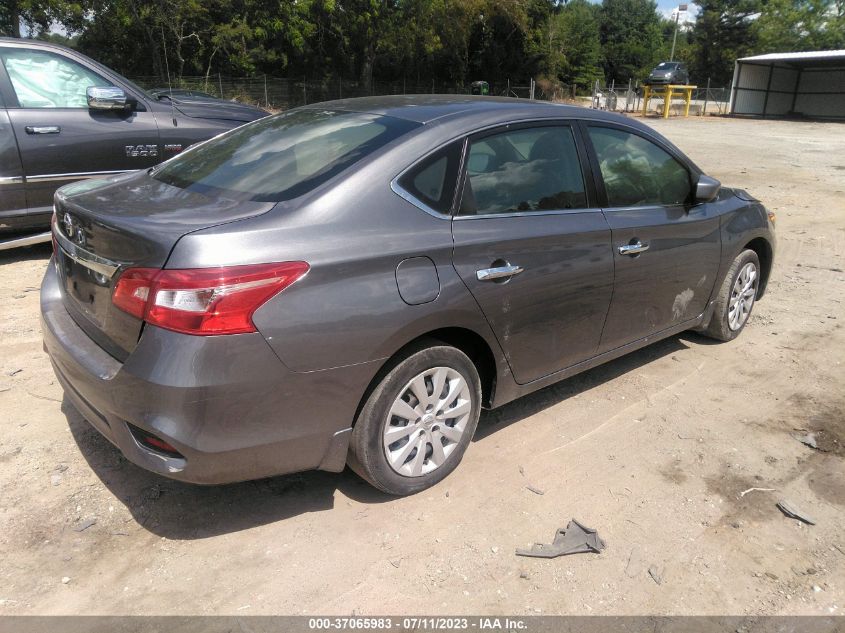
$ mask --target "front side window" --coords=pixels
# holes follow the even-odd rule
[[[306,193],[398,137],[420,125],[403,119],[373,114],[312,109],[302,109],[266,118],[230,131],[186,151],[153,171],[154,178],[180,188],[201,193],[219,193],[243,199],[274,202],[291,199]]]
[[[684,166],[660,147],[638,135],[612,128],[589,126],[589,134],[598,159],[610,207],[624,207],[650,205],[678,205],[686,203],[690,199],[691,189],[690,174]]]
[[[583,177],[572,130],[567,126],[548,126],[513,130],[485,137],[471,143],[467,158],[467,175],[460,211],[460,215],[476,215],[586,208],[586,195]]]
[[[2,54],[4,65],[16,94],[20,107],[25,108],[87,108],[87,87],[111,87],[112,83],[81,65],[61,55],[49,52],[24,49],[6,49]]]

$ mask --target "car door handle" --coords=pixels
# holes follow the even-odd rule
[[[504,266],[496,267],[486,269],[478,270],[476,274],[479,281],[492,281],[511,277],[521,273],[525,270],[522,267],[513,265],[508,265]]]
[[[638,241],[637,243],[623,245],[618,247],[618,251],[620,255],[624,255],[633,256],[639,254],[648,250],[650,246],[648,243],[643,243]]]
[[[25,130],[27,134],[58,134],[62,131],[60,126],[26,126]]]

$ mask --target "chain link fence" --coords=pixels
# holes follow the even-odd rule
[[[279,111],[311,103],[347,98],[380,95],[425,94],[470,94],[470,85],[444,81],[413,81],[406,79],[391,81],[375,81],[369,86],[359,81],[334,78],[319,80],[284,78],[267,76],[247,77],[233,77],[216,74],[205,76],[185,76],[172,79],[172,88],[204,93],[214,97],[254,104],[270,110]],[[592,86],[592,96],[578,97],[578,86],[546,81],[513,82],[506,80],[489,83],[489,95],[553,101],[579,102],[594,108],[622,112],[642,111],[643,86],[638,82],[603,85],[598,82]],[[707,86],[693,89],[690,113],[694,115],[723,114],[728,113],[729,88]],[[131,79],[144,89],[168,89],[168,80],[155,76],[139,76]],[[648,107],[655,112],[662,109],[663,99],[653,96]]]
[[[641,112],[644,105],[642,101],[644,93],[643,86],[638,82],[629,82],[624,85],[618,85],[613,82],[609,85],[602,86],[598,81],[593,86],[591,102],[591,108],[623,112]],[[723,115],[728,113],[730,92],[730,87],[711,87],[709,80],[706,87],[697,87],[692,90],[691,96],[690,115]],[[648,106],[649,111],[662,113],[664,100],[660,97],[651,96]],[[680,100],[671,106],[673,114],[678,112],[682,107]]]
[[[231,77],[217,74],[206,76],[185,76],[171,79],[172,90],[187,90],[204,93],[214,97],[254,104],[272,110],[284,110],[306,104],[337,99],[378,95],[422,94],[470,94],[470,86],[451,82],[437,81],[413,81],[405,79],[393,81],[374,81],[370,87],[358,81],[334,78],[321,80],[294,79],[267,76],[249,77]],[[489,95],[523,98],[533,98],[543,100],[564,100],[574,95],[574,88],[563,84],[537,83],[533,81],[514,83],[508,80],[497,82],[489,82]],[[154,76],[136,76],[131,79],[143,89],[168,89],[168,79]]]

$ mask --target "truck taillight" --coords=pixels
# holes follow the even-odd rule
[[[197,335],[214,335],[256,332],[251,316],[261,305],[305,275],[310,268],[306,262],[283,262],[279,263],[213,268],[167,270],[144,268],[130,268],[123,272],[114,289],[112,300],[116,307],[153,325],[178,332]]]

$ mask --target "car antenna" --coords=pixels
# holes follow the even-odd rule
[[[173,126],[176,127],[177,125],[174,100],[173,99],[171,78],[169,70],[169,65],[167,53],[166,42],[164,34],[163,25],[161,28],[163,48],[165,63],[168,85],[168,95],[171,106],[171,113]]]

